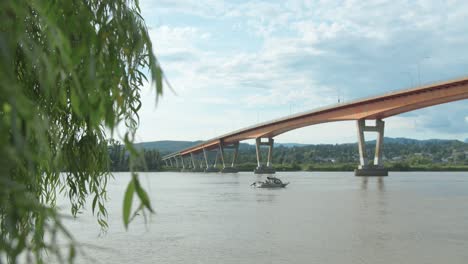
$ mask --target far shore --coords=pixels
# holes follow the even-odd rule
[[[354,171],[358,164],[344,163],[342,164],[298,164],[274,165],[277,172],[286,171],[292,171],[290,172],[299,171]],[[468,171],[468,165],[454,165],[431,164],[429,165],[410,165],[403,163],[391,163],[384,166],[390,171],[438,171],[442,172],[447,171],[447,172],[454,171]],[[244,172],[251,172],[255,169],[256,165],[255,163],[245,163],[236,166],[239,171]],[[146,170],[152,172],[175,171],[180,171],[180,168],[167,167],[163,167],[158,170]]]

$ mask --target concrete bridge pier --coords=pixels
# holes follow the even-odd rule
[[[203,168],[204,160],[202,156],[199,160],[199,167],[203,172],[204,170]]]
[[[208,154],[206,149],[204,147],[203,149],[203,153],[206,165],[204,172],[208,173],[215,172],[219,172],[219,170],[216,166],[217,164],[217,160],[218,152],[216,155],[215,160],[213,165],[210,164],[208,160]]]
[[[367,126],[365,123],[365,119],[357,120],[358,140],[358,147],[360,160],[360,164],[356,170],[355,168],[355,176],[388,176],[388,170],[384,168],[382,157],[383,148],[384,132],[384,123],[381,119],[377,119],[375,126]],[[376,144],[374,160],[373,164],[368,164],[368,163],[365,145],[365,137],[364,132],[377,132],[378,134]]]
[[[192,166],[192,169],[195,169],[196,167],[195,163],[194,154],[192,153],[190,153],[191,162]]]
[[[196,162],[195,155],[192,153],[190,153],[191,157],[192,169],[193,172],[202,172],[204,171],[202,167],[202,163],[199,164],[200,166],[199,165],[198,167],[198,162]]]
[[[191,172],[195,169],[194,168],[193,164],[191,160],[191,156],[187,156],[184,158],[186,162],[186,166],[185,171],[190,172]]]
[[[186,157],[182,155],[180,156],[182,161],[183,169],[182,171],[188,172],[192,170],[191,169],[190,163],[191,162],[187,161],[187,157]]]
[[[237,160],[238,150],[239,146],[239,142],[229,145],[226,145],[221,141],[219,145],[219,150],[220,158],[222,163],[222,167],[223,167],[221,171],[223,173],[236,173],[239,171],[238,170],[235,166],[235,164]],[[227,167],[225,163],[225,159],[224,150],[230,148],[234,149],[232,162],[230,167]]]
[[[184,157],[181,155],[179,156],[181,161],[181,167],[182,165],[181,171],[188,171],[186,170],[187,168],[184,161]]]
[[[254,173],[257,174],[274,174],[275,170],[272,165],[272,156],[274,141],[274,139],[270,137],[268,138],[268,142],[262,142],[260,137],[256,139],[256,148],[257,164],[257,168],[254,169]],[[268,152],[267,161],[266,165],[261,162],[261,146],[264,145],[268,146]]]
[[[177,168],[179,168],[179,164],[178,160],[176,156],[172,157],[174,158],[175,164],[175,168],[179,169]]]

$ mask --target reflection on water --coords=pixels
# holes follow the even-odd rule
[[[109,186],[109,232],[99,238],[99,229],[90,212],[86,212],[77,219],[67,224],[79,241],[92,246],[87,249],[88,255],[104,263],[434,263],[466,263],[468,256],[468,181],[466,173],[392,173],[387,177],[354,177],[352,173],[328,172],[289,172],[276,174],[284,180],[292,183],[285,189],[257,189],[249,186],[253,181],[263,179],[248,173],[228,174],[178,173],[148,173],[143,175],[157,214],[150,217],[146,227],[141,216],[136,218],[126,233],[121,220],[122,198],[129,176],[119,172]],[[80,263],[89,263],[83,257]]]
[[[361,185],[361,189],[363,190],[367,190],[369,179],[376,179],[377,183],[378,190],[382,192],[385,191],[384,177],[369,177],[361,176],[358,178],[362,178]]]
[[[276,196],[275,191],[281,191],[278,189],[264,189],[266,193],[260,192],[260,191],[254,195],[256,195],[256,201],[261,203],[262,202],[273,202]]]

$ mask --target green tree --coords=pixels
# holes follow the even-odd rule
[[[124,146],[119,143],[119,142],[112,140],[111,140],[108,148],[110,161],[110,170],[119,172],[120,171],[129,171],[128,161],[128,154],[125,150]]]
[[[30,262],[41,262],[45,249],[61,260],[68,256],[68,260],[72,260],[76,249],[71,236],[62,225],[60,216],[55,207],[56,197],[60,193],[68,197],[71,204],[71,212],[74,216],[84,207],[86,197],[92,198],[92,208],[100,225],[106,228],[106,184],[109,178],[108,131],[112,132],[122,122],[127,129],[120,137],[129,153],[129,169],[133,171],[138,154],[133,146],[134,134],[139,122],[137,113],[141,106],[140,88],[146,81],[150,82],[158,95],[162,93],[163,73],[152,51],[152,46],[147,29],[141,16],[137,0],[92,0],[72,1],[50,0],[2,0],[0,4],[0,250],[0,261],[17,262],[20,255]],[[134,213],[131,209],[134,193],[142,203],[136,210],[151,209],[147,195],[141,187],[136,174],[132,173],[132,179],[127,188],[123,209],[123,219],[126,226]],[[69,253],[65,254],[57,247],[56,238],[58,234],[65,234],[69,239]]]

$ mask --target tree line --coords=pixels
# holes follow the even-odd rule
[[[135,170],[140,171],[161,171],[163,168],[163,164],[159,150],[153,149],[141,149],[136,153],[138,153],[137,157],[134,161],[134,166]],[[124,145],[114,143],[108,146],[109,158],[110,163],[109,166],[110,171],[117,172],[122,171],[129,171],[130,167],[130,156]]]
[[[393,170],[440,170],[445,169],[468,170],[468,144],[457,140],[431,141],[415,141],[406,142],[388,142],[384,144],[384,162],[386,167]],[[355,169],[359,160],[357,144],[323,144],[302,146],[286,147],[279,144],[273,149],[273,165],[279,170],[340,170],[347,171]],[[162,156],[169,153],[165,152],[161,153],[156,148],[142,148],[136,166],[140,171],[159,171],[168,169],[162,160]],[[110,165],[111,171],[128,171],[129,161],[128,153],[123,146],[115,143],[109,147]],[[240,170],[249,171],[256,167],[256,151],[254,146],[243,144],[239,150],[238,161],[236,165]],[[376,142],[367,142],[366,151],[370,163],[373,159]],[[232,151],[226,151],[225,159],[228,164],[233,156]],[[262,157],[266,159],[267,149],[262,149]],[[213,161],[216,151],[212,151],[209,155]],[[197,160],[203,159],[202,155],[196,155]]]

